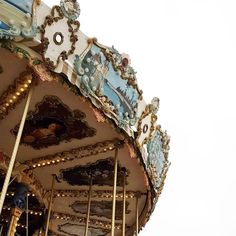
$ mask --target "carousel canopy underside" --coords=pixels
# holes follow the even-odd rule
[[[124,138],[116,129],[113,123],[97,121],[98,111],[89,102],[70,91],[59,82],[46,82],[37,84],[34,88],[32,100],[25,126],[25,131],[19,148],[15,173],[20,173],[27,169],[31,170],[41,189],[37,189],[42,204],[47,201],[42,198],[41,191],[46,195],[50,191],[52,175],[57,175],[57,180],[55,186],[55,201],[53,205],[53,220],[51,226],[51,230],[58,234],[62,234],[73,226],[77,229],[80,224],[82,231],[86,212],[89,182],[89,170],[94,174],[92,206],[92,216],[93,222],[91,226],[98,230],[106,232],[110,226],[112,200],[114,157],[114,147],[119,146],[118,159],[118,190],[117,219],[117,227],[120,228],[122,216],[122,168],[126,168],[127,174],[126,186],[127,190],[127,226],[131,226],[135,219],[135,194],[141,194],[139,205],[140,213],[144,209],[147,199],[147,188],[144,174],[137,159],[132,158],[130,147],[126,144],[122,145]],[[24,97],[18,103],[0,123],[1,136],[0,149],[6,156],[10,157],[14,145],[18,127],[22,116],[25,101]],[[3,71],[0,75],[0,90],[1,94],[14,87],[16,79],[20,78],[27,70],[25,61],[19,59],[4,49],[0,49],[1,56],[0,61]],[[55,123],[61,128],[53,137],[49,131],[48,126]],[[40,212],[43,206],[39,206],[36,212]]]

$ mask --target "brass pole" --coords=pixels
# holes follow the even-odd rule
[[[54,189],[55,183],[55,175],[53,175],[52,183],[51,188],[51,192],[49,205],[48,210],[47,219],[45,232],[45,236],[48,236],[48,232],[50,220],[51,213],[53,200]]]
[[[28,194],[27,192],[26,199],[26,236],[28,236],[29,230],[29,211],[28,206],[29,208],[28,199]]]
[[[14,236],[15,234],[18,221],[22,213],[22,210],[17,208],[13,208],[12,211],[12,215],[10,225],[9,227],[7,236]]]
[[[15,162],[20,142],[22,135],[27,114],[32,96],[33,90],[31,87],[26,101],[26,102],[23,114],[19,128],[16,139],[13,151],[11,157],[10,161],[6,175],[2,189],[0,200],[0,216],[1,214],[4,202],[8,187],[10,179]]]
[[[138,208],[139,198],[137,195],[136,200],[136,236],[138,236],[139,224],[139,209]]]
[[[115,218],[116,202],[116,192],[117,178],[117,174],[118,158],[118,148],[116,148],[115,151],[115,157],[114,162],[115,160],[114,167],[114,175],[113,192],[113,197],[112,210],[112,214],[111,231],[111,236],[114,236],[115,228]]]
[[[125,232],[126,216],[126,172],[124,171],[123,187],[123,212],[122,227],[122,236],[125,236]]]
[[[93,182],[92,175],[90,179],[89,193],[88,198],[87,213],[86,223],[85,227],[85,231],[84,236],[87,236],[88,234],[88,229],[90,214],[91,203],[92,189],[92,180]]]

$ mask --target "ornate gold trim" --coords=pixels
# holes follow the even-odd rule
[[[155,122],[157,121],[158,117],[154,114],[153,113],[152,107],[150,104],[146,106],[139,119],[137,127],[136,145],[137,145],[139,149],[142,149],[144,144],[145,144],[150,140],[153,135],[153,133],[155,130],[156,125]],[[149,136],[145,138],[141,144],[138,141],[141,136],[143,132],[142,124],[144,119],[151,114],[151,124],[147,124],[147,125],[151,125],[150,128],[148,127],[149,132]]]
[[[88,196],[89,191],[87,190],[55,190],[54,193],[54,198],[63,198],[67,197],[74,198],[87,198]],[[92,198],[99,198],[112,199],[113,195],[113,192],[110,190],[93,190],[92,194]],[[127,191],[126,194],[126,198],[128,199],[132,199],[136,197],[137,196],[146,195],[146,193],[142,193],[138,191]],[[123,199],[123,192],[121,191],[117,191],[116,198]]]
[[[65,17],[60,7],[61,6],[55,6],[53,7],[52,7],[50,15],[46,16],[44,22],[41,26],[40,28],[41,38],[43,49],[41,53],[43,61],[47,67],[51,70],[54,70],[58,65],[60,61],[60,60],[64,61],[68,59],[68,56],[73,54],[75,50],[75,45],[78,40],[78,36],[75,34],[78,32],[80,25],[79,21],[69,19],[67,22],[68,28],[68,33],[70,34],[70,38],[71,46],[69,50],[70,51],[67,51],[63,50],[60,54],[57,59],[56,64],[49,58],[45,56],[47,50],[50,44],[49,40],[46,36],[45,38],[46,28],[51,26],[52,24],[57,22],[60,20],[64,19]],[[55,32],[57,34],[61,32]]]
[[[86,220],[86,218],[68,214],[57,212],[52,212],[52,219],[57,219],[69,221],[74,222],[80,223],[81,224],[85,224]],[[90,219],[90,225],[94,225],[101,228],[110,229],[111,227],[111,223],[109,221],[105,221],[101,220]],[[122,225],[120,224],[115,224],[115,228],[117,229],[121,229]]]
[[[139,95],[139,100],[142,100],[142,97],[143,91],[139,89],[138,85],[135,80],[135,78],[127,76],[124,72],[122,67],[121,66],[116,64],[115,60],[111,51],[106,47],[99,43],[98,42],[96,38],[91,38],[93,39],[89,39],[88,43],[92,43],[101,49],[107,59],[111,62],[112,62],[113,67],[116,72],[120,71],[120,76],[123,80],[127,80],[128,81],[128,85],[130,85],[137,90],[137,91]]]
[[[78,148],[49,155],[42,157],[36,158],[32,160],[28,161],[27,161],[23,164],[26,165],[31,169],[39,168],[40,167],[42,168],[46,166],[55,165],[60,163],[63,162],[71,161],[75,159],[80,159],[88,156],[100,154],[98,153],[105,153],[113,150],[116,148],[121,148],[123,145],[123,141],[118,139],[113,139],[115,140],[112,140],[101,142],[91,145],[83,146]]]
[[[10,110],[14,109],[16,105],[20,103],[21,100],[25,98],[28,93],[29,89],[30,89],[33,78],[34,77],[32,71],[28,70],[29,71],[22,72],[19,77],[15,80],[13,85],[9,85],[8,87],[3,93],[0,98],[0,120],[4,119],[8,114],[9,114]]]

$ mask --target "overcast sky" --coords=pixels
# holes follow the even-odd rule
[[[236,0],[230,0],[80,0],[81,12],[80,20],[82,31],[89,36],[98,38],[99,42],[109,46],[114,45],[119,51],[128,53],[131,57],[133,67],[138,71],[138,81],[140,86],[144,91],[144,97],[148,103],[154,96],[158,96],[161,101],[159,116],[159,121],[162,125],[163,129],[167,129],[172,138],[171,145],[170,159],[172,163],[164,189],[155,211],[147,225],[140,235],[145,236],[236,236],[236,158],[235,154],[236,142],[236,113],[235,109],[236,95],[235,91],[236,65]],[[59,4],[59,0],[50,0],[50,4]]]

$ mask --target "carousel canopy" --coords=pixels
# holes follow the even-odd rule
[[[81,32],[78,19],[80,12],[79,4],[72,0],[62,0],[59,6],[55,6],[51,9],[41,0],[0,0],[0,141],[0,182],[3,187],[1,198],[5,197],[1,213],[2,231],[8,232],[12,216],[10,212],[12,208],[20,208],[22,212],[17,224],[16,232],[21,235],[37,235],[45,230],[47,217],[49,214],[49,235],[83,235],[88,217],[88,203],[90,201],[88,235],[110,235],[113,227],[116,235],[122,235],[123,222],[125,214],[125,230],[127,235],[131,235],[142,228],[149,218],[161,193],[168,168],[169,137],[157,122],[157,114],[159,106],[159,99],[155,97],[149,105],[144,101],[142,91],[137,84],[136,71],[130,66],[130,60],[127,54],[121,54],[113,47],[107,47],[99,43],[96,38],[89,38]],[[27,207],[20,205],[13,199],[24,193],[19,188],[20,184],[27,187]],[[10,171],[11,182],[4,197],[4,184]],[[14,150],[17,155],[14,161]],[[19,146],[16,145],[19,136]],[[10,165],[14,164],[11,172]],[[137,219],[139,223],[137,231]]]

